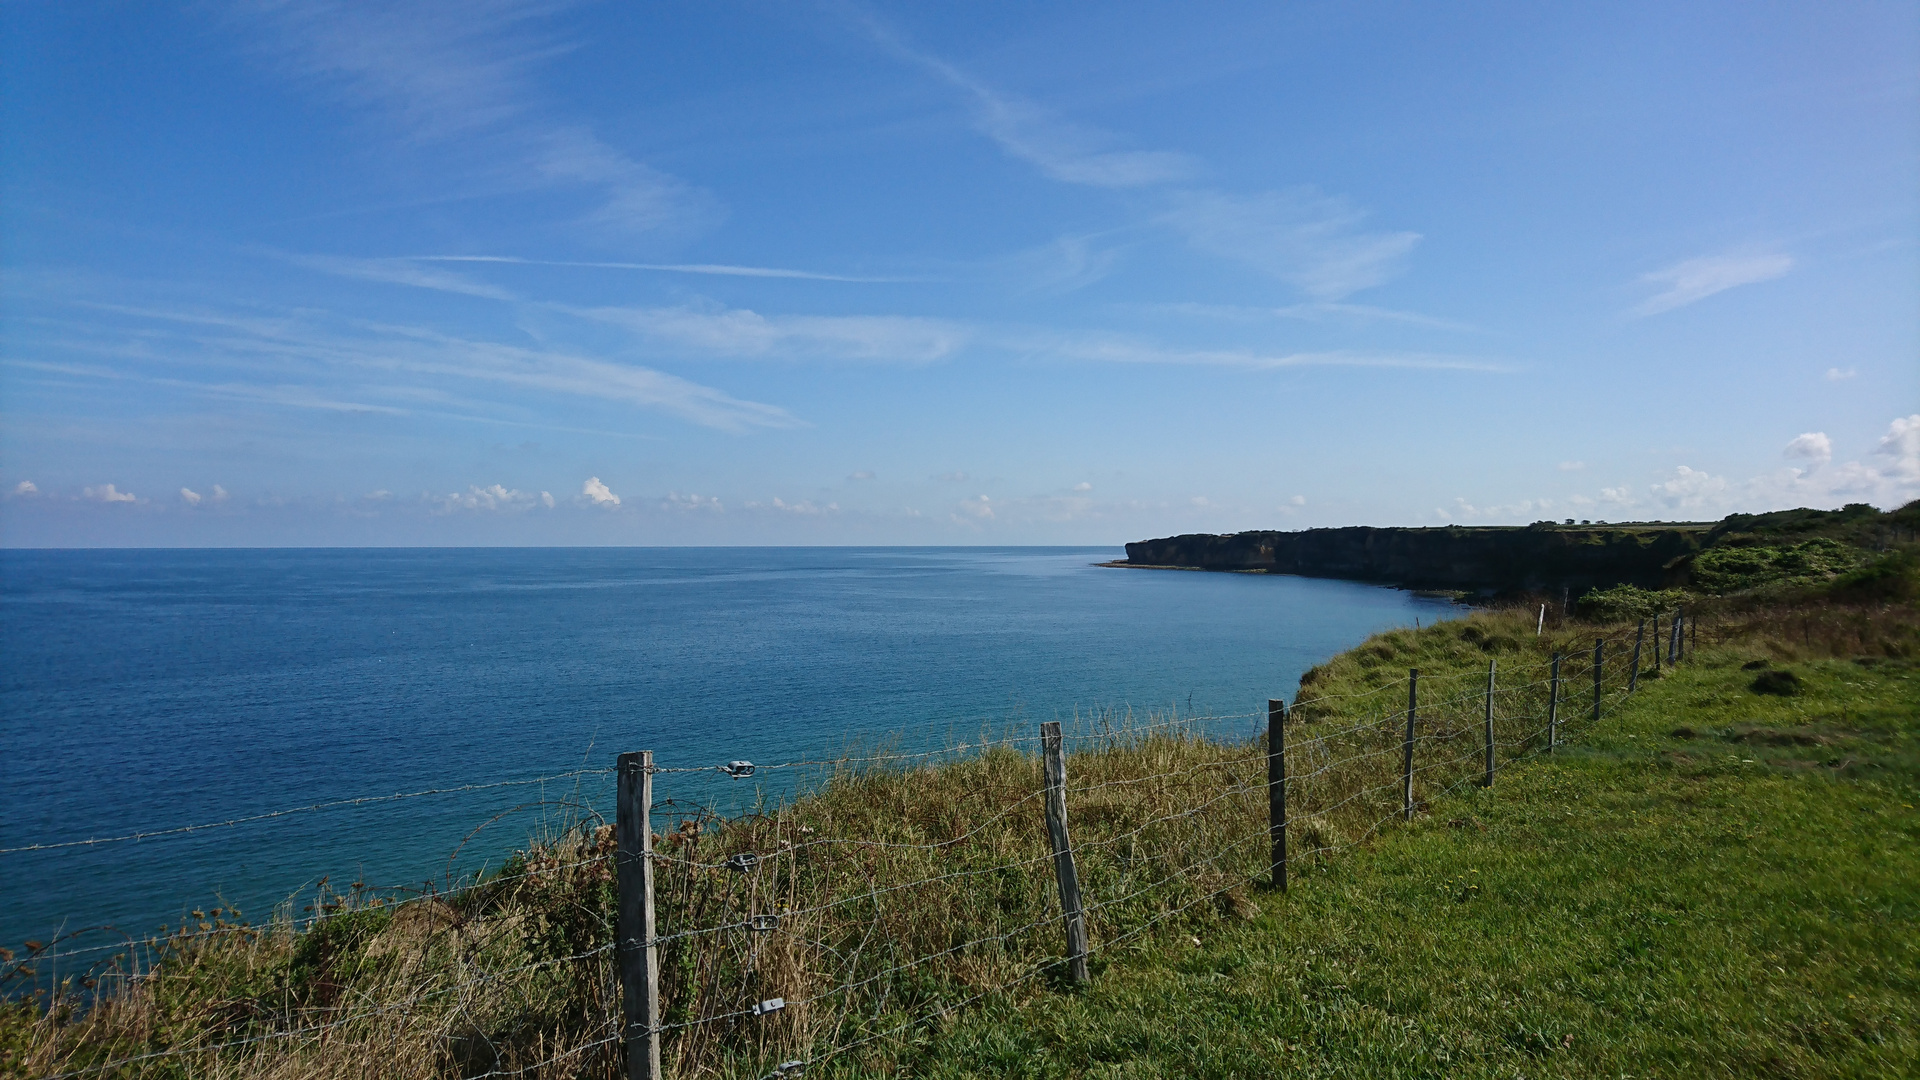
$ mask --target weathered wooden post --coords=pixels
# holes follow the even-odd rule
[[[1671,625],[1668,648],[1668,663],[1670,667],[1678,664],[1681,641],[1681,609],[1676,609]]]
[[[1604,639],[1596,639],[1593,652],[1592,667],[1593,691],[1592,720],[1595,725],[1599,723],[1602,713],[1603,691],[1603,655]]]
[[[1064,758],[1060,723],[1054,721],[1041,724],[1046,792],[1046,822],[1052,847],[1062,907],[1071,982],[1084,985],[1089,979],[1087,964],[1088,943],[1084,912],[1073,854],[1069,838],[1066,807]]]
[[[1268,699],[1268,783],[1271,853],[1271,887],[1284,891],[1288,888],[1287,793],[1287,779],[1285,729],[1287,707],[1284,699]]]
[[[1490,658],[1485,697],[1484,739],[1485,743],[1485,762],[1483,786],[1489,788],[1493,785],[1495,776],[1494,699],[1497,661]]]
[[[1547,750],[1551,753],[1557,742],[1557,708],[1560,695],[1560,676],[1561,654],[1557,652],[1552,654],[1550,681],[1550,691],[1547,730],[1548,735]]]
[[[650,810],[652,799],[652,752],[620,754],[617,762],[616,881],[618,894],[616,954],[622,991],[624,1022],[622,1033],[629,1080],[659,1080],[661,1073],[658,985],[659,967],[656,939]]]
[[[1630,668],[1629,680],[1627,688],[1629,695],[1637,690],[1637,679],[1641,661],[1642,647],[1646,626],[1646,619],[1642,618],[1638,624]]]
[[[1418,669],[1409,669],[1409,691],[1407,716],[1403,749],[1403,818],[1411,821],[1414,811],[1413,788],[1413,767],[1415,732],[1417,709],[1417,691]]]

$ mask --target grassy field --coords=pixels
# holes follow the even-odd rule
[[[968,1015],[879,1067],[924,1077],[1238,1077],[1260,1075],[1421,1077],[1920,1076],[1920,695],[1920,670],[1906,660],[1760,662],[1787,649],[1748,642],[1711,650],[1641,692],[1577,744],[1507,772],[1491,790],[1464,789],[1362,854],[1317,865],[1284,896],[1263,895],[1257,917],[1179,940],[1157,940],[1102,959],[1090,990],[1006,1003]],[[1755,692],[1755,679],[1784,669],[1800,683],[1791,695]]]

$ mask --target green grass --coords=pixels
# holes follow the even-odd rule
[[[1373,848],[1299,874],[1290,894],[1259,896],[1260,914],[1193,939],[1153,941],[1097,962],[1093,986],[1078,994],[1053,992],[963,1015],[890,1060],[868,1058],[864,1067],[928,1077],[1488,1076],[1920,1076],[1920,700],[1920,673],[1910,661],[1811,661],[1788,665],[1803,685],[1790,697],[1752,691],[1760,651],[1726,647],[1650,685],[1572,748],[1509,770],[1491,791],[1470,789],[1436,804],[1429,816],[1387,834]]]

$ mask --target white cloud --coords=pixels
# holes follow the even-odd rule
[[[1116,246],[1097,246],[1093,237],[1063,236],[1043,245],[1020,253],[1007,260],[1016,276],[1028,282],[1028,287],[1037,292],[1053,294],[1069,293],[1107,277],[1119,266],[1123,248]]]
[[[554,508],[557,502],[550,492],[542,490],[539,497],[541,505],[547,508]]]
[[[1804,459],[1812,462],[1811,468],[1816,468],[1829,462],[1832,456],[1832,444],[1828,436],[1823,432],[1802,433],[1787,443],[1783,450],[1783,455],[1790,458]]]
[[[671,491],[662,501],[663,508],[684,511],[724,512],[724,506],[717,497],[702,496],[698,494],[683,494]]]
[[[1278,319],[1321,322],[1337,319],[1352,322],[1391,322],[1466,333],[1477,333],[1479,328],[1467,323],[1425,315],[1420,313],[1352,303],[1308,302],[1276,307],[1255,307],[1235,305],[1183,302],[1143,305],[1146,309],[1177,315],[1245,323],[1262,322]]]
[[[1737,481],[1684,466],[1648,489],[1653,504],[1700,519],[1713,519],[1730,512],[1762,512],[1797,506],[1829,507],[1848,502],[1866,502],[1888,509],[1920,497],[1920,413],[1893,419],[1875,445],[1872,459],[1833,463],[1834,441],[1824,432],[1803,433],[1785,444],[1783,456],[1805,463]],[[1608,505],[1625,510],[1643,503],[1631,488],[1624,486],[1600,488],[1597,499],[1578,495],[1564,501],[1573,506]],[[1545,499],[1537,504],[1543,512],[1551,507]]]
[[[179,489],[180,498],[189,506],[197,506],[203,501],[203,496],[196,492],[184,486]]]
[[[229,498],[229,494],[225,488],[218,484],[212,486],[211,500],[215,503],[223,503]]]
[[[534,70],[570,48],[537,25],[557,6],[491,0],[399,5],[370,5],[298,1],[248,4],[241,9],[267,31],[261,44],[294,73],[385,119],[404,142],[440,149],[465,165],[441,171],[462,178],[464,195],[551,187],[598,191],[601,205],[581,224],[633,233],[674,225],[690,228],[716,219],[719,207],[712,196],[624,155],[582,126],[553,115],[534,80]]]
[[[409,259],[367,259],[317,255],[283,255],[284,259],[298,266],[337,276],[401,285],[505,301],[518,300],[516,293],[458,274],[427,266],[421,266]]]
[[[1196,507],[1206,507],[1210,505],[1208,499],[1203,496],[1194,496],[1189,499],[1189,505]]]
[[[335,319],[315,310],[289,311],[279,318],[242,319],[191,311],[118,309],[137,320],[116,340],[103,345],[95,332],[76,333],[72,346],[125,359],[183,367],[221,367],[242,371],[253,383],[150,378],[146,381],[195,390],[208,395],[296,407],[406,415],[411,409],[342,398],[379,396],[442,407],[455,399],[442,387],[448,380],[604,400],[662,411],[701,425],[728,431],[799,426],[799,421],[776,406],[738,399],[718,390],[649,368],[547,348],[462,338],[425,327]],[[523,405],[521,393],[498,405],[517,414]],[[345,380],[352,385],[319,388],[309,384]],[[141,377],[114,370],[106,378]],[[461,403],[476,413],[489,406]]]
[[[624,328],[640,336],[724,357],[760,359],[815,359],[872,362],[930,363],[953,355],[971,336],[967,327],[946,320],[905,316],[863,316],[765,315],[746,309],[679,307],[663,308],[622,308],[563,309],[572,314]]]
[[[1201,350],[1179,350],[1115,337],[1034,335],[1016,344],[1024,352],[1064,359],[1097,362],[1217,366],[1267,370],[1308,367],[1333,367],[1467,371],[1501,373],[1513,370],[1509,365],[1442,354],[1412,353],[1358,353],[1339,351],[1274,354],[1235,349]]]
[[[1093,485],[1089,482],[1083,482],[1073,485],[1071,490],[1075,492],[1088,492],[1093,490]]]
[[[1844,369],[1836,367],[1830,367],[1825,374],[1825,379],[1829,381],[1841,381],[1854,378],[1857,374],[1856,369],[1850,367]]]
[[[877,476],[873,471],[867,470],[861,470],[853,473],[848,476],[848,480],[857,482],[874,480]]]
[[[1717,503],[1730,486],[1727,480],[1683,465],[1676,468],[1673,478],[1651,486],[1654,497],[1670,507],[1684,509],[1698,508]]]
[[[995,515],[989,496],[982,494],[973,499],[964,500],[956,505],[957,513],[980,520],[993,519]]]
[[[1577,471],[1586,469],[1586,463],[1583,461],[1562,461],[1557,466],[1560,471]]]
[[[362,497],[369,501],[386,501],[392,499],[392,491],[385,489],[379,489],[368,493]]]
[[[39,490],[36,484],[29,480],[21,480],[14,488],[12,494],[18,497],[37,495]]]
[[[806,499],[796,503],[788,503],[775,496],[771,501],[771,508],[788,513],[805,516],[817,516],[838,513],[841,509],[837,503],[830,502],[823,506]]]
[[[1288,500],[1290,505],[1297,507],[1305,506],[1307,501],[1305,497],[1301,495],[1295,495]]]
[[[1316,301],[1331,303],[1395,277],[1421,236],[1412,232],[1366,232],[1359,227],[1367,215],[1346,200],[1303,188],[1240,197],[1216,192],[1188,192],[1178,195],[1164,220],[1199,250],[1235,259],[1295,285]]]
[[[1059,120],[1034,105],[998,91],[946,61],[911,48],[887,28],[870,18],[862,21],[875,40],[890,51],[964,92],[973,104],[975,125],[1008,155],[1036,166],[1044,175],[1061,182],[1115,188],[1150,186],[1188,178],[1198,170],[1194,159],[1174,152],[1112,149],[1113,136]]]
[[[604,269],[758,278],[790,279],[848,283],[892,283],[921,280],[891,277],[852,276],[779,268],[722,264],[686,264],[532,259],[510,256],[468,255],[418,255],[406,257],[412,262],[429,262],[520,265],[525,266]]]
[[[115,484],[109,483],[98,486],[90,486],[83,489],[83,498],[90,500],[108,503],[133,502],[137,501],[136,496],[129,492],[122,492],[117,490]]]
[[[536,505],[553,506],[552,497],[543,492],[539,495],[515,489],[509,489],[498,483],[485,487],[471,486],[466,494],[456,493],[430,499],[439,513],[451,513],[462,510],[473,511],[517,512],[528,510]]]
[[[616,506],[620,504],[620,497],[614,493],[597,477],[590,477],[583,484],[582,495],[595,505],[606,506]]]
[[[1643,275],[1641,281],[1651,284],[1665,286],[1664,290],[1642,302],[1630,313],[1642,317],[1673,310],[1734,287],[1770,280],[1784,275],[1794,266],[1794,260],[1785,254],[1755,254],[1709,256],[1686,260],[1669,267]]]
[[[1920,413],[1893,420],[1887,432],[1878,443],[1875,452],[1895,457],[1899,461],[1920,457]]]

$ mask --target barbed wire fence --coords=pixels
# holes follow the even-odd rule
[[[1199,716],[1098,713],[1024,735],[984,733],[931,750],[853,752],[774,762],[658,763],[652,750],[620,755],[615,767],[340,800],[204,824],[0,849],[0,859],[57,849],[150,841],[353,806],[569,783],[574,795],[519,804],[562,808],[572,821],[489,876],[444,888],[354,886],[317,899],[312,911],[255,925],[210,915],[165,936],[75,946],[91,928],[5,956],[0,981],[60,982],[63,966],[95,991],[86,1006],[49,994],[45,1023],[76,1025],[80,1039],[45,1038],[22,1062],[32,1076],[244,1075],[293,1058],[332,1072],[490,1077],[799,1076],[908,1038],[985,999],[1088,982],[1112,958],[1164,931],[1251,915],[1262,889],[1277,889],[1467,786],[1494,786],[1503,767],[1559,748],[1624,702],[1648,672],[1679,663],[1698,645],[1698,622],[1677,612],[1593,637],[1591,646],[1501,668],[1418,671],[1351,694],[1302,694],[1247,713]],[[727,816],[660,790],[711,777],[739,779],[796,771],[795,796]],[[169,1002],[215,1000],[217,1021],[163,1033]],[[613,821],[596,811],[611,779]]]

